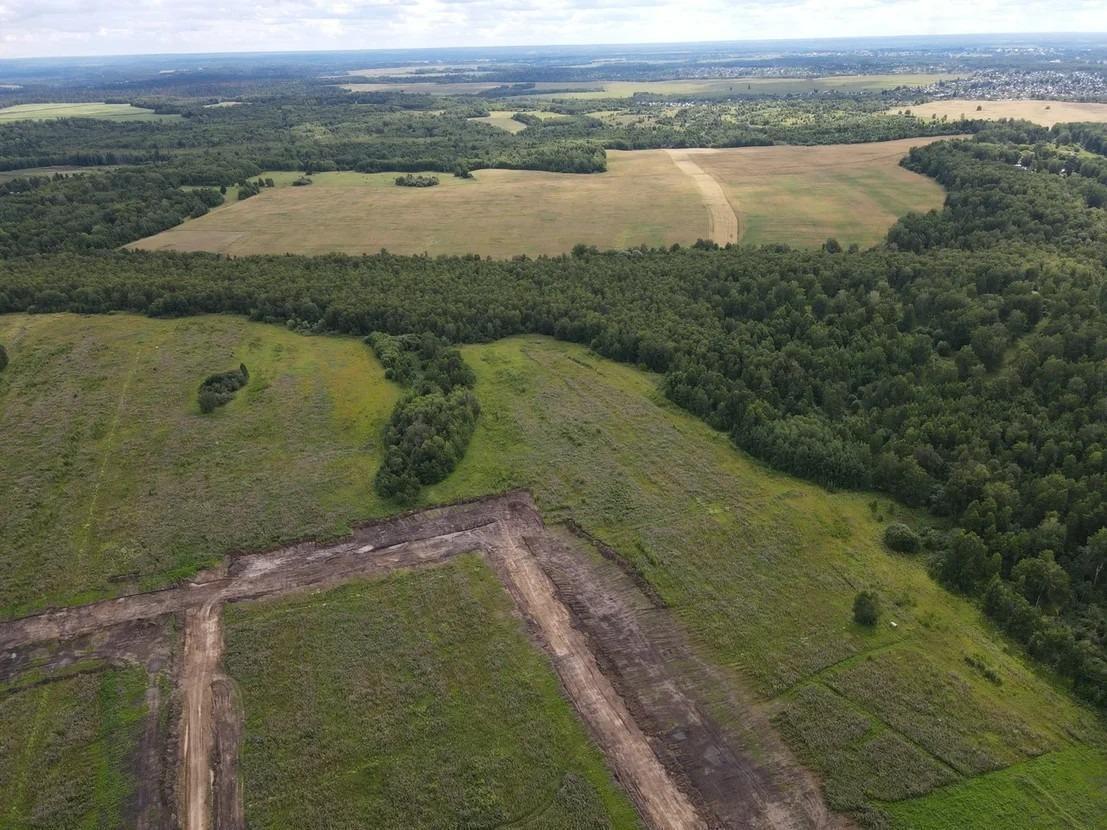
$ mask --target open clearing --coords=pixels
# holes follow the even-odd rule
[[[845,75],[810,78],[727,78],[654,81],[594,81],[538,82],[519,93],[519,97],[595,99],[629,98],[638,94],[673,96],[720,97],[760,95],[807,94],[829,91],[854,92],[892,89],[899,86],[926,86],[942,80],[952,80],[961,76],[953,74],[875,74],[871,75]],[[414,80],[406,83],[352,83],[341,85],[350,91],[369,92],[393,91],[448,95],[473,94],[509,84],[496,82],[444,82]]]
[[[0,123],[24,120],[44,120],[64,118],[90,118],[120,121],[143,121],[179,119],[179,114],[160,114],[148,109],[136,107],[129,104],[85,103],[46,103],[44,104],[22,104],[0,109]]]
[[[1023,119],[1047,126],[1063,122],[1107,122],[1107,103],[1086,103],[1065,101],[1017,99],[1009,100],[978,100],[954,99],[929,102],[907,108],[914,115],[924,118],[938,117],[953,120],[963,117],[971,119]],[[906,108],[897,108],[888,112],[902,112]]]
[[[792,751],[821,775],[831,807],[882,815],[894,826],[939,830],[966,825],[963,817],[1010,828],[1101,827],[1107,819],[1107,786],[1107,762],[1103,724],[1024,660],[973,606],[936,586],[919,560],[887,553],[879,540],[887,521],[918,518],[882,497],[828,491],[773,472],[735,451],[727,439],[659,397],[654,376],[597,358],[578,347],[531,336],[463,349],[475,371],[482,412],[470,449],[453,476],[424,493],[424,504],[442,503],[520,487],[531,489],[548,525],[573,520],[628,562],[636,583],[672,612],[630,615],[639,621],[674,619],[701,669],[683,673],[685,688],[726,735],[735,734],[760,757],[772,751],[763,733],[749,730],[751,715],[772,720]],[[51,602],[80,600],[86,580],[93,598],[167,583],[174,562],[187,574],[228,550],[260,549],[299,535],[332,537],[350,523],[387,512],[371,495],[375,439],[396,395],[363,345],[347,338],[309,338],[227,317],[163,321],[136,317],[0,316],[0,336],[13,360],[0,380],[0,406],[15,414],[1,444],[3,491],[17,496],[0,541],[6,575],[4,605],[10,615]],[[207,372],[234,366],[241,355],[250,367],[270,366],[264,403],[249,405],[250,387],[210,420],[194,415],[195,385]],[[876,589],[896,626],[863,630],[852,622],[850,604],[861,586]],[[97,561],[69,539],[86,521],[107,544]],[[111,584],[106,575],[134,569],[133,560],[147,563],[141,580]],[[602,641],[603,618],[591,621],[574,607],[573,612],[594,641]],[[556,584],[571,579],[552,554],[540,560]],[[31,469],[48,470],[50,484],[25,493]],[[168,443],[158,432],[164,419],[188,440]],[[988,679],[965,658],[990,667],[1000,682]],[[137,364],[124,407],[119,392]],[[483,547],[463,539],[458,554]]]
[[[607,173],[583,175],[507,170],[479,170],[470,181],[439,174],[441,185],[433,188],[394,187],[394,174],[318,174],[310,187],[278,187],[135,243],[132,247],[149,250],[210,251],[236,255],[272,253],[375,253],[382,249],[407,254],[557,255],[580,243],[607,249],[691,243],[720,233],[717,242],[820,244],[830,237],[865,246],[878,242],[901,214],[941,207],[944,191],[932,180],[899,167],[899,160],[923,139],[810,148],[786,146],[693,151],[609,151]],[[718,196],[720,189],[737,219],[737,229]]]

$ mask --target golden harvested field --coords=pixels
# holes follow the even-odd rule
[[[911,147],[927,142],[924,138],[864,144],[805,147],[754,147],[735,150],[689,150],[690,157],[720,183],[738,219],[743,244],[783,243],[798,246],[817,246],[833,236],[843,244],[856,243],[864,247],[880,242],[888,228],[904,213],[942,207],[944,191],[932,180],[898,166]]]
[[[221,207],[206,215],[136,243],[131,247],[152,250],[211,251],[235,255],[271,253],[374,253],[384,248],[395,253],[514,255],[561,254],[579,242],[605,249],[692,243],[701,238],[757,244],[776,242],[814,246],[833,236],[843,243],[874,244],[898,216],[909,211],[941,207],[944,193],[933,181],[900,168],[898,162],[918,140],[892,142],[812,148],[786,146],[716,150],[609,152],[609,172],[587,175],[505,170],[478,170],[470,181],[439,174],[440,186],[431,188],[394,187],[394,174],[328,173],[314,176],[312,187],[285,186],[295,174],[274,175],[278,186],[245,201]],[[726,215],[728,205],[738,223]]]
[[[998,101],[954,99],[932,102],[909,108],[911,113],[920,117],[947,117],[952,120],[962,117],[999,120],[1006,118],[1025,119],[1048,127],[1060,122],[1107,122],[1107,103],[1086,103],[1049,100],[1006,100]],[[903,111],[901,108],[890,112]]]

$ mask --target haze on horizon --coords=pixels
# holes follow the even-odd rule
[[[923,0],[693,0],[684,3],[659,0],[286,0],[258,4],[244,0],[138,0],[125,4],[91,0],[0,0],[0,59],[9,58],[217,52],[390,49],[430,47],[640,43],[982,33],[1014,33],[1107,32],[1107,4],[1100,0],[1061,0],[1045,3],[1022,0],[997,0],[941,5]]]

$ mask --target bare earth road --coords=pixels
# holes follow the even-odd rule
[[[178,728],[177,811],[185,830],[239,830],[244,827],[242,793],[236,767],[242,724],[233,683],[222,674],[222,605],[329,586],[394,570],[437,565],[465,552],[481,552],[528,623],[533,637],[548,652],[566,693],[649,828],[683,830],[720,827],[783,828],[833,828],[839,823],[827,812],[812,781],[781,752],[756,760],[713,722],[682,685],[686,667],[671,668],[676,632],[665,632],[665,649],[654,647],[647,636],[658,627],[639,623],[647,603],[634,587],[607,576],[608,588],[600,590],[601,572],[569,544],[550,535],[528,493],[516,492],[467,504],[424,511],[361,528],[350,537],[334,544],[304,543],[269,552],[235,557],[222,567],[176,588],[49,612],[0,624],[0,649],[16,653],[52,641],[77,641],[117,627],[172,614],[184,617],[184,639],[176,675],[181,714]]]
[[[699,190],[703,203],[709,214],[709,231],[708,238],[720,245],[739,242],[739,222],[722,188],[716,179],[702,169],[688,150],[670,149],[667,152],[679,170],[689,177]]]

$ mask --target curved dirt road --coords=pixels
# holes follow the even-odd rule
[[[717,181],[697,164],[688,150],[670,149],[666,151],[679,170],[690,178],[699,190],[703,203],[709,213],[709,229],[708,238],[720,245],[739,242],[739,222],[722,188]]]

